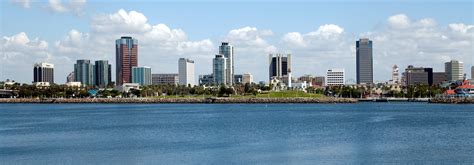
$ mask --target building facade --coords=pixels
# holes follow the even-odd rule
[[[90,60],[87,60],[83,59],[81,60],[77,60],[75,65],[74,66],[75,81],[77,82],[81,82],[82,85],[86,86],[95,85],[93,84],[94,80],[93,71],[93,66],[90,62]]]
[[[205,86],[203,85],[209,86],[214,84],[214,81],[213,74],[210,74],[206,75],[199,75],[199,85],[201,86]]]
[[[360,41],[356,41],[356,70],[357,84],[369,84],[373,83],[373,60],[372,41],[366,38],[362,38],[358,40]]]
[[[459,80],[463,80],[464,79],[463,66],[463,62],[458,61],[454,60],[449,61],[451,62],[446,62],[445,65],[445,72],[447,75],[448,80],[455,81]]]
[[[171,73],[167,74],[152,74],[152,84],[155,85],[160,85],[164,84],[177,85],[179,82],[179,75],[175,73]]]
[[[151,68],[149,67],[144,66],[142,67],[132,67],[132,83],[136,83],[143,86],[146,85],[151,85],[152,83],[152,79]]]
[[[46,63],[42,62],[44,63],[38,63],[34,64],[33,73],[33,83],[42,82],[48,82],[51,84],[55,83],[54,82],[54,65],[52,64]]]
[[[291,54],[287,54],[286,58],[283,54],[276,54],[274,57],[273,54],[270,54],[269,57],[269,78],[270,80],[274,78],[281,79],[283,79],[283,77],[290,77],[291,79]]]
[[[242,83],[245,84],[247,83],[252,84],[253,82],[253,75],[250,73],[244,73],[242,76]]]
[[[433,81],[432,85],[439,85],[444,82],[448,80],[447,77],[446,73],[444,72],[433,72]]]
[[[222,42],[220,47],[219,45],[219,54],[223,55],[226,59],[226,83],[224,84],[231,85],[234,83],[234,47],[232,46],[227,42]]]
[[[392,68],[392,77],[391,82],[394,84],[398,84],[400,83],[399,76],[399,67],[396,65],[395,64]]]
[[[195,79],[194,75],[195,75],[194,65],[194,61],[186,58],[180,58],[178,62],[179,67],[178,65],[179,83],[180,85],[184,85],[189,86],[187,85],[194,86],[195,84]]]
[[[345,70],[342,68],[338,68],[334,69],[328,69],[326,75],[326,85],[329,86],[335,86],[344,85],[345,83]]]
[[[315,82],[313,82],[313,86],[318,86],[320,87],[325,86],[325,77],[323,76],[315,76]]]
[[[116,85],[121,85],[124,83],[128,83],[132,82],[132,67],[134,67],[138,66],[138,42],[137,40],[130,37],[129,37],[124,36],[116,40],[116,81]]]
[[[228,85],[230,85],[226,83],[228,82],[227,79],[228,76],[226,75],[227,71],[227,58],[223,56],[225,55],[219,54],[215,56],[215,57],[213,60],[213,75],[214,83],[217,85],[225,84]]]
[[[243,75],[241,74],[234,74],[233,80],[234,80],[233,84],[244,84],[242,83],[243,81]]]
[[[94,85],[100,87],[107,87],[111,82],[111,66],[108,62],[107,60],[97,60],[99,61],[95,61],[94,70]]]
[[[471,66],[471,79],[474,79],[474,66]]]
[[[414,67],[411,65],[409,65],[405,70],[405,71],[403,74],[404,79],[405,83],[404,85],[406,86],[417,85],[433,85],[433,69],[431,68],[418,67]]]
[[[74,70],[73,72],[69,73],[66,78],[66,82],[75,82],[75,77]]]

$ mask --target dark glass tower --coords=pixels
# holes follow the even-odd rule
[[[369,84],[373,83],[373,60],[372,41],[368,39],[364,38],[363,38],[358,41],[356,41],[356,68],[357,80],[357,84]]]

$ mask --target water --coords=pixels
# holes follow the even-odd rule
[[[417,163],[474,164],[474,105],[445,105],[421,103],[360,103],[354,104],[236,104],[229,105],[189,104],[70,104],[51,105],[43,104],[0,104],[0,164],[263,164],[348,164]]]

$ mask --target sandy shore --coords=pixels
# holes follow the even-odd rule
[[[342,98],[337,98],[325,97],[323,98],[61,98],[49,99],[27,98],[4,98],[0,99],[0,103],[114,103],[112,104],[119,103],[217,103],[221,104],[230,103],[250,103],[248,104],[257,103],[355,103],[358,101],[356,99]]]

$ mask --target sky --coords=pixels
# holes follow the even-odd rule
[[[355,42],[360,38],[368,38],[373,41],[374,79],[377,83],[391,80],[391,68],[395,63],[402,71],[409,65],[428,67],[433,67],[434,71],[444,71],[444,63],[450,60],[458,60],[464,62],[464,70],[470,78],[470,70],[474,62],[474,2],[469,0],[431,1],[401,0],[337,0],[333,1],[273,0],[188,1],[116,0],[1,0],[0,30],[1,42],[0,81],[11,79],[23,83],[31,83],[33,76],[32,70],[34,63],[47,62],[55,65],[55,83],[64,83],[68,74],[74,70],[73,65],[77,59],[108,60],[115,71],[115,40],[124,35],[135,37],[139,42],[138,57],[138,66],[150,66],[153,73],[177,73],[179,58],[183,57],[195,60],[196,76],[212,73],[212,59],[218,52],[218,47],[223,40],[234,46],[235,73],[253,73],[255,82],[268,80],[268,53],[292,53],[292,76],[311,75],[324,76],[327,69],[336,68],[345,68],[347,83],[355,82]]]

